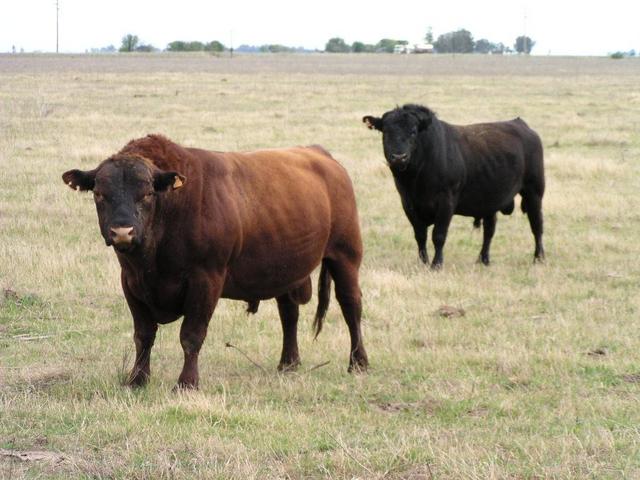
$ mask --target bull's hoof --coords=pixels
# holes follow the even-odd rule
[[[198,390],[198,379],[179,379],[177,383],[173,388],[172,391],[175,392],[185,391]]]
[[[350,362],[348,369],[348,373],[352,373],[356,374],[361,373],[366,373],[368,369],[369,365],[368,359],[366,354],[362,354],[358,355],[352,354]]]
[[[484,265],[485,266],[489,266],[490,264],[490,260],[488,256],[479,255],[481,256],[478,257],[477,263],[480,263]]]
[[[125,381],[123,385],[127,387],[134,388],[138,388],[143,387],[147,385],[149,381],[149,374],[138,370],[139,371],[132,371],[129,375]]]
[[[282,373],[286,373],[295,372],[301,364],[300,360],[299,359],[295,359],[295,360],[283,362],[285,361],[280,362],[277,368],[278,371]]]
[[[428,255],[426,250],[421,250],[423,249],[419,250],[419,257],[420,261],[424,264],[427,264],[428,262]]]
[[[195,391],[199,389],[198,385],[183,383],[178,383],[172,388],[172,392],[180,392]]]
[[[443,266],[443,263],[441,262],[437,262],[439,263],[434,262],[433,264],[432,262],[430,269],[433,271],[438,271],[442,270]]]
[[[544,264],[545,262],[545,257],[544,253],[536,255],[534,257],[533,263],[536,264]]]
[[[353,374],[362,374],[367,373],[368,369],[369,368],[368,363],[354,363],[349,365],[348,369],[348,373]]]

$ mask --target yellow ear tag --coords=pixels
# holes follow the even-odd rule
[[[174,178],[174,182],[173,187],[174,190],[177,189],[181,188],[184,184],[180,177],[177,174]]]

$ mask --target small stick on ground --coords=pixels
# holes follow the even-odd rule
[[[331,361],[326,361],[322,363],[321,363],[310,368],[304,372],[302,373],[307,374],[313,371],[314,370],[321,368],[331,363],[329,362]]]
[[[251,363],[259,368],[266,374],[268,373],[266,369],[261,365],[257,362],[250,358],[243,350],[236,346],[226,341],[225,346],[228,348],[232,348],[236,350],[242,354],[245,358],[251,362]]]

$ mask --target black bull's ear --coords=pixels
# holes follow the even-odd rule
[[[174,190],[178,189],[182,187],[186,181],[186,177],[176,172],[169,172],[159,171],[154,174],[154,189],[159,192],[161,191],[165,191],[171,187]]]
[[[418,127],[420,131],[426,130],[428,128],[432,121],[432,116],[430,113],[420,112],[416,114],[419,122]]]
[[[370,116],[363,116],[362,120],[369,129],[375,129],[381,131],[382,131],[383,127],[381,118]]]
[[[413,115],[418,121],[418,128],[420,131],[425,130],[429,127],[432,122],[434,115],[432,111],[425,107],[418,105],[405,105],[402,109]]]
[[[84,171],[74,169],[64,173],[62,176],[63,181],[72,189],[82,191],[93,190],[95,183],[96,170]]]

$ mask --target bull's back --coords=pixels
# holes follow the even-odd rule
[[[288,291],[294,286],[303,282],[326,254],[336,236],[336,232],[348,218],[339,217],[340,212],[355,216],[355,202],[349,179],[344,169],[324,151],[316,147],[223,154],[226,161],[232,164],[232,183],[236,192],[241,228],[238,250],[229,267],[229,288],[236,297],[268,298]],[[354,206],[351,213],[350,208],[340,207],[341,201]]]
[[[470,125],[457,128],[460,133],[461,149],[464,158],[466,173],[465,186],[461,193],[457,213],[473,216],[482,216],[501,210],[510,204],[515,196],[521,189],[527,173],[527,149],[528,138],[525,130],[531,130],[520,119],[510,121]]]

